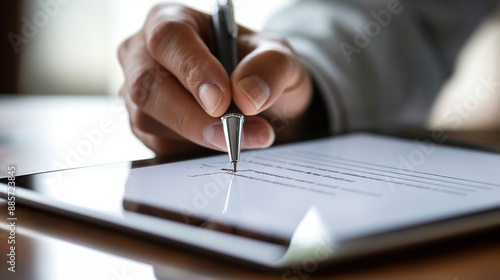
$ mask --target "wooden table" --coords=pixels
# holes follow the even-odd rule
[[[17,221],[16,234],[16,273],[7,272],[9,247],[9,236],[6,201],[0,199],[0,279],[105,279],[109,280],[148,279],[417,279],[453,280],[478,279],[500,279],[500,230],[496,229],[460,238],[351,262],[311,273],[303,274],[297,273],[287,277],[281,272],[263,272],[211,259],[189,252],[170,247],[77,221],[17,205],[16,212]],[[21,173],[52,170],[55,162],[66,164],[67,150],[81,142],[83,129],[89,130],[98,128],[103,119],[110,119],[115,128],[113,133],[105,134],[100,144],[94,147],[94,152],[78,162],[80,166],[152,157],[152,153],[131,135],[126,118],[119,102],[112,98],[102,97],[37,97],[7,98],[0,98],[0,169],[12,164],[17,165]],[[498,134],[481,137],[480,142],[496,143]],[[120,139],[120,145],[116,145],[115,139]],[[0,177],[7,172],[2,170]]]

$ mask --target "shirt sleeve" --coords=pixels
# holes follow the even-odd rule
[[[369,129],[390,129],[396,126],[415,127],[423,128],[433,102],[443,83],[452,73],[456,57],[461,47],[483,18],[500,5],[498,1],[492,1],[382,0],[352,0],[348,1],[332,0],[306,0],[297,2],[272,18],[265,29],[266,32],[278,33],[286,38],[303,60],[321,93],[328,111],[331,133]]]

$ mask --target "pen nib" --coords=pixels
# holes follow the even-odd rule
[[[235,161],[232,162],[233,166],[233,172],[236,172],[237,170],[237,162]]]

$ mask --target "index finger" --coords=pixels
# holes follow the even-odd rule
[[[175,76],[205,110],[210,116],[221,116],[229,106],[231,99],[231,87],[229,78],[222,65],[211,53],[209,48],[201,38],[210,38],[212,33],[210,26],[211,19],[209,15],[178,5],[162,5],[153,9],[145,25],[144,29],[148,52],[159,63]]]

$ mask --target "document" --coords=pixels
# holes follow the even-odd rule
[[[238,172],[232,172],[226,155],[217,156],[141,168],[132,169],[126,184],[123,203],[125,209],[236,234],[279,243],[288,243],[305,216],[312,208],[333,240],[342,241],[458,216],[466,214],[500,207],[500,155],[435,144],[427,141],[409,140],[370,134],[359,133],[252,151],[242,152]]]

